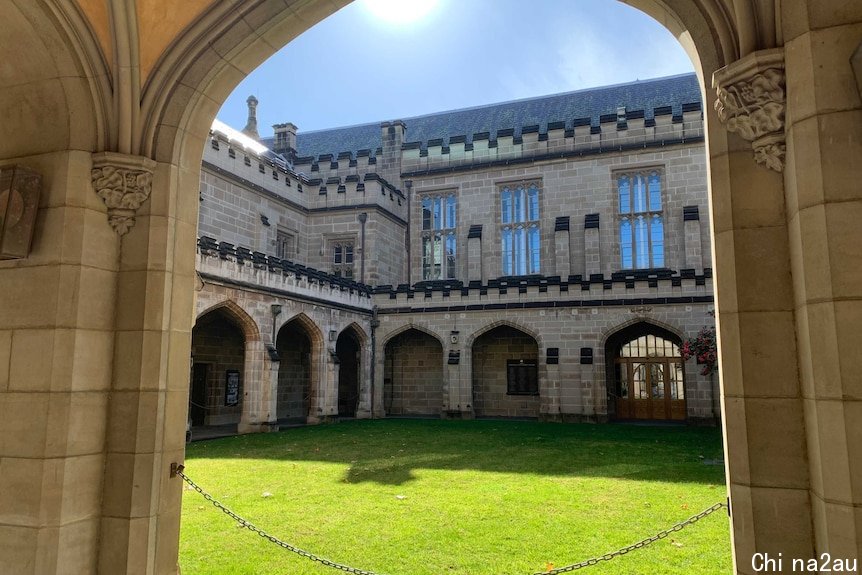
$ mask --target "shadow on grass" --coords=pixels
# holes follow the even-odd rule
[[[276,433],[239,436],[191,444],[187,451],[187,459],[270,459],[335,463],[349,466],[341,481],[350,484],[373,482],[388,485],[402,485],[415,479],[414,469],[460,470],[568,477],[606,477],[626,480],[720,484],[724,481],[724,467],[704,464],[704,460],[722,459],[721,434],[716,428],[658,427],[622,425],[559,424],[521,421],[480,420],[464,421],[383,419],[352,421],[329,425],[295,428]]]

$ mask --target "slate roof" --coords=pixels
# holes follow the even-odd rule
[[[449,111],[403,119],[407,128],[404,142],[426,142],[440,137],[446,146],[450,137],[464,135],[469,143],[474,133],[489,132],[492,139],[497,130],[513,128],[517,137],[524,126],[539,125],[539,132],[546,132],[548,122],[564,122],[567,129],[572,127],[573,119],[590,118],[591,125],[598,126],[601,114],[616,114],[618,107],[625,106],[628,112],[643,110],[645,119],[653,118],[653,110],[658,107],[670,106],[674,115],[682,114],[682,104],[701,103],[701,95],[696,76],[692,73],[581,90],[559,94]],[[381,146],[381,133],[380,122],[345,127],[297,133],[298,157],[331,154],[335,157],[341,152],[354,152],[365,149],[375,150]],[[271,138],[262,140],[267,145],[272,145]]]

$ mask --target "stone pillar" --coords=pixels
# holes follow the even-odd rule
[[[547,348],[544,369],[538,369],[539,380],[540,404],[540,416],[543,420],[550,421],[561,421],[560,399],[561,383],[559,359],[560,348]],[[541,358],[537,358],[541,362]]]
[[[782,172],[784,160],[784,109],[785,105],[783,49],[756,52],[714,73],[713,84],[717,91],[716,105],[707,107],[710,142],[712,188],[728,194],[713,202],[717,306],[728,485],[731,497],[736,568],[738,573],[750,573],[753,553],[809,558],[814,554],[810,486],[803,405],[800,392],[798,353],[787,210]],[[729,133],[721,134],[721,119]]]
[[[810,475],[810,488],[816,556],[828,552],[834,557],[862,559],[862,377],[862,232],[862,95],[859,76],[854,76],[851,58],[862,54],[862,14],[857,3],[850,12],[843,3],[832,1],[807,7],[809,20],[792,30],[789,24],[785,28],[785,62],[788,99],[786,116],[787,152],[784,174],[794,290],[795,324]]]
[[[266,423],[268,431],[278,431],[278,426],[277,418],[278,389],[280,362],[276,353],[275,357],[268,348],[267,353],[269,356],[269,389],[266,413]],[[273,346],[272,352],[275,351]]]
[[[473,417],[472,394],[472,365],[470,352],[466,349],[461,349],[459,339],[452,339],[449,346],[444,346],[444,372],[446,397],[444,397],[444,411],[451,417],[469,419]]]
[[[375,359],[374,381],[373,400],[373,417],[384,417],[387,415],[385,410],[384,397],[385,373],[385,346],[378,345]]]
[[[585,264],[584,277],[588,278],[593,275],[602,273],[601,267],[600,248],[599,221],[599,214],[588,214],[585,216],[584,229],[584,256]]]
[[[484,277],[483,271],[482,250],[482,224],[477,225],[471,225],[468,232],[467,247],[467,278],[469,282],[477,281],[482,282]]]
[[[356,415],[356,419],[366,419],[372,417],[371,376],[371,366],[374,359],[371,353],[371,347],[367,341],[363,341],[361,346],[360,355],[359,394],[359,400]]]
[[[702,252],[701,231],[699,217],[699,210],[698,206],[687,206],[683,208],[684,245],[685,255],[684,267],[690,269],[701,270],[703,266]]]
[[[108,206],[109,223],[122,237],[116,285],[103,281],[100,286],[117,291],[102,295],[115,300],[112,381],[107,403],[107,429],[101,499],[101,518],[98,573],[176,573],[181,505],[182,481],[170,475],[171,464],[183,462],[188,411],[188,381],[195,278],[195,243],[199,177],[197,165],[186,169],[157,163],[152,176],[153,193],[146,202],[142,187],[147,178],[142,173],[152,164],[140,157],[94,154],[93,186]],[[85,223],[84,238],[102,228],[94,223]],[[98,410],[90,409],[85,418],[98,421]],[[132,200],[144,202],[136,213]],[[73,542],[85,532],[77,527]],[[129,200],[115,204],[121,193]],[[66,564],[64,570],[78,571]],[[100,314],[84,312],[95,318]]]
[[[121,238],[107,223],[105,205],[93,191],[91,181],[91,154],[71,151],[15,159],[15,163],[33,169],[44,177],[39,206],[39,221],[29,257],[0,263],[0,457],[0,573],[93,573],[97,568],[106,432],[120,440],[106,418],[113,384],[114,324]],[[119,393],[112,403],[124,406],[132,427],[139,425],[155,429],[158,423],[150,420],[157,411],[158,391],[145,395]],[[128,450],[133,450],[134,434],[127,442]]]
[[[555,223],[554,240],[554,251],[555,273],[565,280],[571,273],[570,234],[570,218],[567,216],[556,217]]]
[[[323,392],[320,398],[320,406],[322,410],[322,417],[321,422],[325,422],[338,415],[338,405],[340,364],[333,344],[327,351],[325,378],[323,382]]]
[[[266,431],[270,412],[269,405],[271,396],[270,387],[269,366],[264,364],[269,363],[266,357],[266,352],[263,342],[259,339],[246,341],[245,345],[244,368],[242,386],[243,391],[241,420],[238,426],[238,433],[252,433]]]

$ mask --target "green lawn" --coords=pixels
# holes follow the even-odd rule
[[[705,465],[701,458],[721,459],[720,433],[715,429],[613,425],[569,425],[506,421],[366,420],[194,443],[187,450],[186,474],[240,515],[287,541],[338,562],[391,575],[516,575],[545,570],[548,562],[560,567],[633,543],[725,499],[723,466]],[[183,575],[271,574],[288,575],[339,573],[292,554],[242,528],[193,491],[184,490],[180,558]],[[724,509],[649,547],[584,570],[590,574],[725,574],[731,571],[727,514]]]

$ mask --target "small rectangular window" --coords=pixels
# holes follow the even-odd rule
[[[507,395],[539,395],[538,385],[537,366],[536,361],[515,360],[507,360]]]

